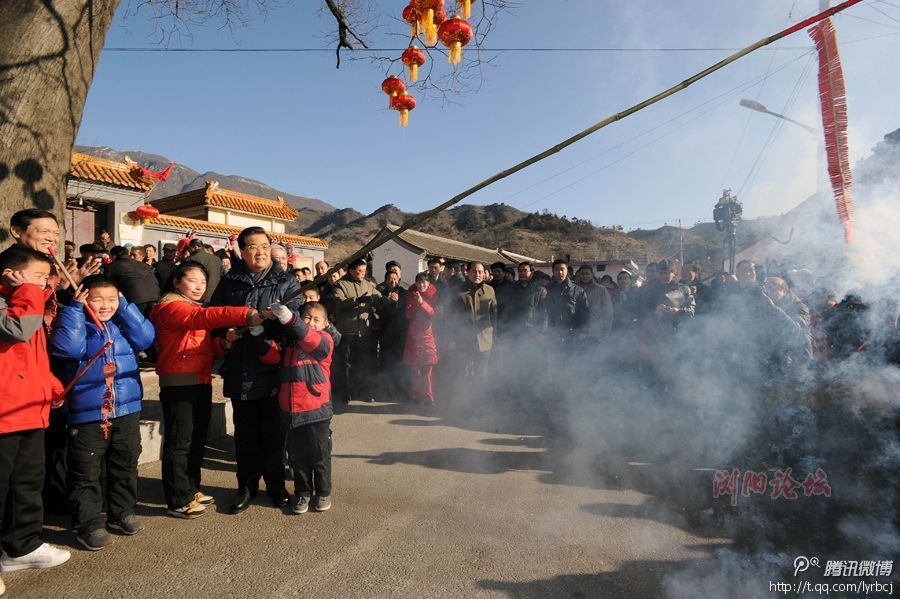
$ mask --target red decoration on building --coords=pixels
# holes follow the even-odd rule
[[[403,20],[410,24],[411,28],[410,38],[415,38],[419,36],[420,31],[418,14],[414,6],[411,4],[403,9],[402,14]]]
[[[145,204],[138,207],[134,212],[136,216],[142,220],[143,224],[148,224],[151,219],[159,216],[159,210],[151,205],[149,204]]]
[[[172,162],[167,168],[162,171],[153,171],[144,168],[140,168],[140,172],[144,177],[152,179],[161,181],[165,181],[168,179],[174,165]]]
[[[408,93],[404,92],[391,99],[391,108],[400,112],[400,118],[399,123],[401,127],[408,127],[409,112],[415,108],[416,104],[415,98]]]
[[[412,4],[415,8],[419,18],[419,24],[421,28],[425,33],[426,45],[435,45],[437,41],[437,28],[434,17],[437,12],[443,10],[444,0],[412,0]]]
[[[438,31],[438,36],[441,42],[449,48],[449,55],[448,59],[450,64],[457,65],[461,60],[462,52],[462,48],[472,40],[473,36],[473,31],[471,25],[463,19],[458,17],[454,17],[443,22]]]
[[[425,64],[426,60],[426,56],[424,52],[415,45],[412,45],[403,52],[401,58],[404,65],[408,67],[409,71],[409,80],[415,83],[418,79],[418,68]]]

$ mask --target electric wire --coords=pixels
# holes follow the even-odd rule
[[[792,64],[805,57],[813,55],[811,50],[786,62],[775,69],[765,74],[757,76],[671,118],[662,123],[617,144],[592,157],[575,164],[531,185],[506,196],[501,201],[511,198],[575,169],[629,143],[671,124],[686,115],[718,101],[714,106],[651,140],[628,153],[604,165],[582,177],[552,192],[526,203],[515,207],[522,209],[526,208],[566,190],[633,155],[685,126],[695,121],[730,101],[738,95],[769,77],[783,70]]]
[[[741,186],[738,191],[738,197],[744,197],[745,201],[754,182],[761,169],[776,138],[786,121],[782,119],[776,119],[768,137]],[[814,56],[811,54],[809,59],[806,64],[780,113],[787,115],[793,107],[797,100],[802,87],[812,70],[811,67],[814,61]]]

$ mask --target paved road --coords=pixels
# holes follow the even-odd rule
[[[289,515],[273,508],[263,494],[247,512],[234,517],[224,512],[235,484],[232,439],[220,439],[208,450],[204,486],[221,507],[197,520],[185,521],[165,517],[157,462],[141,466],[141,514],[147,529],[133,538],[118,537],[111,547],[95,553],[74,548],[71,562],[53,570],[17,572],[4,575],[12,597],[608,597],[659,597],[665,575],[688,560],[702,557],[728,540],[688,532],[675,506],[648,490],[655,475],[653,464],[610,461],[569,446],[571,442],[538,424],[542,419],[509,406],[493,413],[465,410],[422,413],[392,404],[356,404],[334,420],[334,509],[324,514]],[[74,537],[60,525],[45,530],[49,541],[73,547]]]

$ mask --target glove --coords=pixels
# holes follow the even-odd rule
[[[269,306],[269,309],[281,324],[288,324],[293,318],[293,314],[287,306],[276,302]]]
[[[255,337],[260,335],[264,332],[264,328],[261,324],[257,326],[249,327],[248,330],[251,335]]]

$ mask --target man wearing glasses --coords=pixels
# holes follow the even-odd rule
[[[279,386],[278,352],[273,341],[282,337],[282,326],[278,320],[266,320],[262,325],[244,330],[229,329],[220,335],[222,348],[229,352],[220,371],[224,379],[224,395],[232,400],[234,415],[238,489],[230,508],[233,515],[244,511],[258,492],[260,476],[265,480],[267,493],[276,507],[285,506],[289,500],[285,487],[283,458],[285,433],[281,424],[277,393]],[[294,293],[300,286],[296,278],[272,262],[270,238],[262,227],[249,227],[240,233],[237,240],[241,258],[221,280],[211,300],[212,306],[246,306],[256,308],[261,314],[271,305]],[[303,296],[298,293],[287,305],[294,313],[299,311]]]

